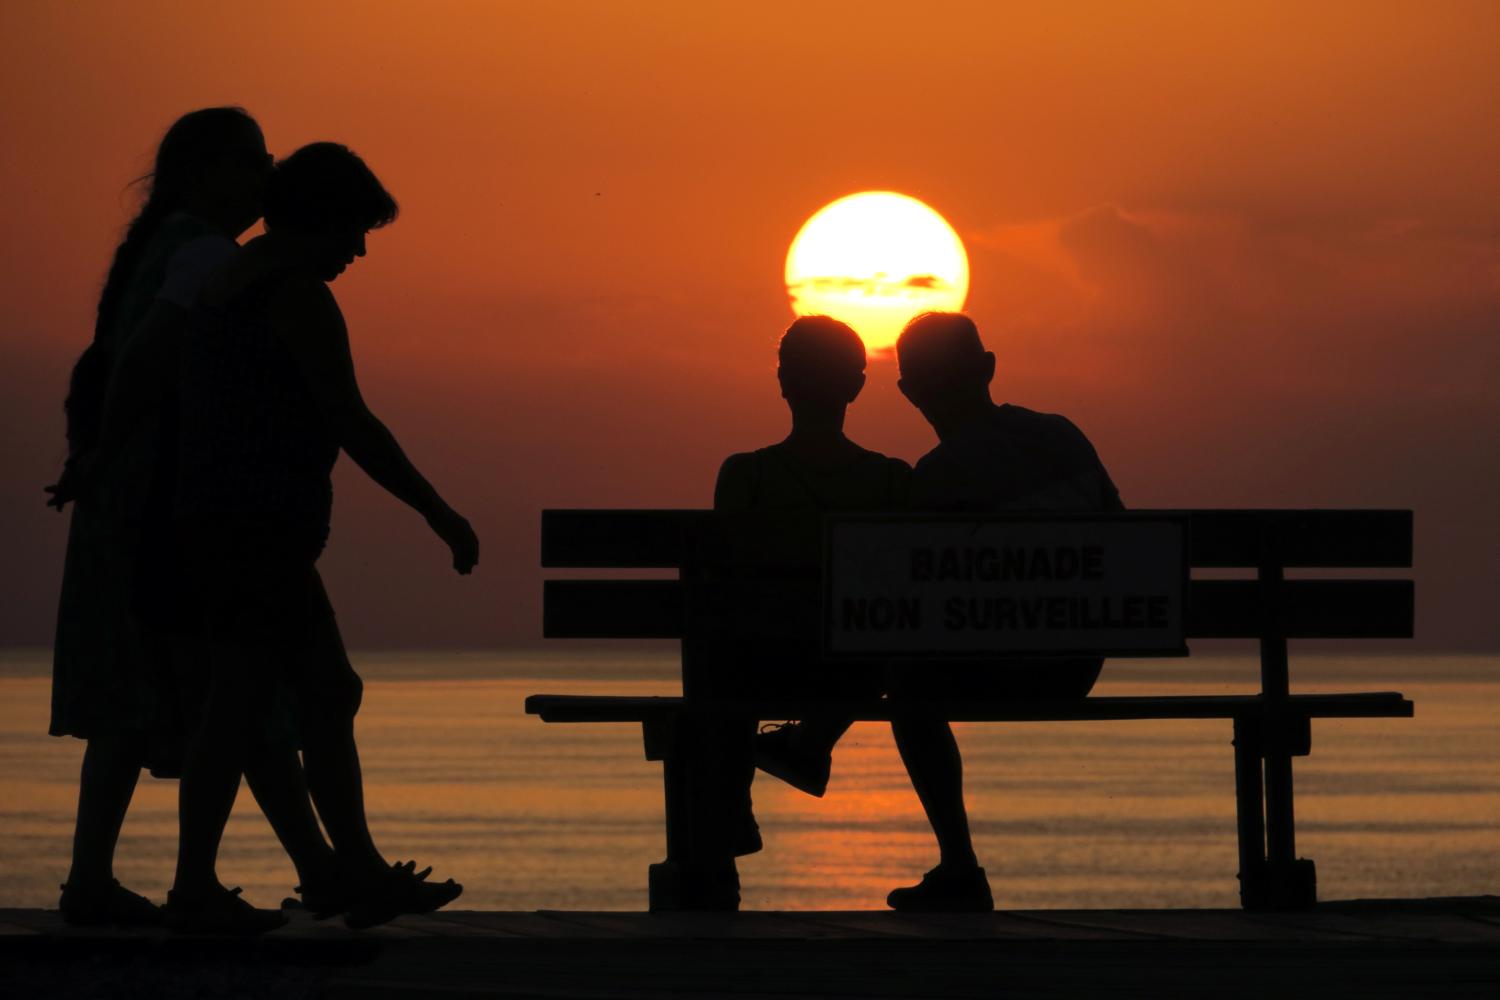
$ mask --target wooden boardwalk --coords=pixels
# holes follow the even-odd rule
[[[904,916],[887,912],[764,912],[658,915],[606,912],[445,912],[359,933],[298,915],[289,927],[256,940],[175,937],[162,932],[68,929],[53,911],[0,910],[0,994],[9,997],[235,996],[302,997],[458,997],[835,996],[839,997],[1170,996],[1486,997],[1500,996],[1500,896],[1455,899],[1325,902],[1309,913],[1250,914],[1237,910],[1035,910],[976,916]]]

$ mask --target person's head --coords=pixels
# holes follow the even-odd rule
[[[960,313],[928,312],[915,317],[904,328],[897,341],[896,348],[900,374],[898,388],[940,432],[958,415],[990,402],[989,387],[995,372],[995,355],[984,348],[973,320]]]
[[[237,107],[212,107],[185,113],[168,128],[159,143],[152,172],[140,179],[146,193],[143,204],[116,250],[97,305],[93,342],[74,367],[65,408],[70,452],[77,454],[96,442],[109,363],[107,346],[121,322],[139,321],[140,316],[121,317],[120,308],[144,250],[167,217],[178,211],[188,211],[235,238],[259,218],[271,162],[259,124],[244,110]]]
[[[833,412],[840,411],[857,398],[865,383],[866,352],[862,340],[849,326],[828,316],[803,316],[794,321],[781,338],[778,351],[778,377],[782,395],[794,413]]]
[[[276,164],[266,199],[265,218],[267,233],[296,241],[302,254],[323,281],[333,281],[355,258],[364,256],[366,233],[394,221],[399,206],[360,157],[343,145],[326,141],[304,146]]]
[[[261,129],[248,113],[237,107],[214,107],[191,112],[178,119],[168,130],[160,144],[151,178],[151,201],[161,201],[168,211],[187,210],[224,229],[227,235],[236,237],[261,217],[262,203],[272,164]]]

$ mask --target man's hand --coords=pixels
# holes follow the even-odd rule
[[[54,508],[61,513],[69,502],[74,502],[90,488],[96,462],[95,452],[90,451],[69,458],[57,483],[43,488],[45,492],[51,495],[46,502],[47,506]]]
[[[454,569],[463,576],[471,573],[479,558],[479,541],[468,521],[451,508],[445,505],[427,518],[429,526],[449,546],[452,556]]]

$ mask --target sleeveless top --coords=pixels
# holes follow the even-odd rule
[[[747,465],[749,484],[748,510],[880,511],[898,509],[906,505],[912,470],[904,461],[861,448],[848,463],[832,467],[817,467],[804,464],[793,458],[784,444],[777,444],[751,452],[733,455],[724,463],[727,469],[732,463]]]
[[[721,476],[732,472],[743,488],[722,502],[716,497],[715,510],[877,512],[901,509],[905,505],[912,471],[904,461],[860,448],[846,461],[830,467],[798,462],[781,443],[754,451],[732,455],[724,462]],[[796,641],[779,637],[756,640],[736,639],[732,648],[718,648],[714,655],[721,667],[703,679],[722,697],[760,697],[771,691],[794,690],[807,697],[876,696],[883,682],[883,673],[874,663],[848,664],[835,668],[821,661],[818,640]]]
[[[221,520],[269,522],[288,533],[288,541],[312,546],[314,557],[328,538],[332,500],[331,473],[340,447],[291,352],[269,322],[268,307],[280,276],[273,275],[252,284],[222,304],[196,306],[190,313],[180,382],[181,416],[176,515],[203,524]]]

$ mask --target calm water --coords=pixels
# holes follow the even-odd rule
[[[671,694],[675,653],[580,652],[355,656],[368,684],[360,724],[372,825],[389,857],[417,859],[467,883],[463,906],[481,908],[644,909],[646,867],[663,856],[660,767],[643,759],[639,728],[623,725],[544,725],[521,711],[531,693]],[[1228,722],[969,725],[960,728],[976,842],[1002,907],[1237,906],[1232,770]],[[1402,690],[1417,703],[1416,719],[1316,722],[1312,757],[1297,762],[1299,853],[1317,860],[1323,898],[1500,893],[1500,681],[1493,656],[1300,656],[1293,650],[1294,685],[1302,691]],[[869,723],[853,730],[836,754],[834,781],[825,800],[808,798],[762,775],[755,791],[767,850],[741,863],[747,908],[879,908],[889,887],[912,880],[936,860],[930,836],[885,728]],[[66,869],[81,743],[45,737],[49,684],[44,653],[0,653],[0,906],[51,906]],[[160,899],[170,879],[175,831],[175,783],[144,779],[124,831],[116,872],[126,883]],[[1106,668],[1100,694],[1243,693],[1255,687],[1253,658],[1197,656],[1190,661],[1117,661]],[[246,793],[242,793],[221,854],[221,874],[259,904],[272,905],[290,890],[294,875]]]

